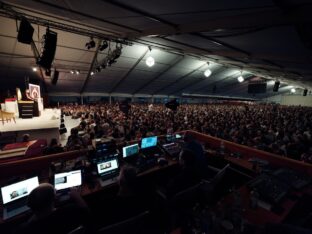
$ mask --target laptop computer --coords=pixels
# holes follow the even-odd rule
[[[146,157],[153,156],[161,156],[162,154],[161,150],[157,147],[157,136],[154,136],[150,137],[142,138],[141,143],[141,151]]]
[[[92,156],[91,154],[91,160],[94,164],[95,163],[108,157],[109,157],[114,154],[117,153],[117,147],[115,143],[116,142],[98,142],[100,143],[96,143],[95,150],[93,154]]]
[[[102,187],[113,183],[117,181],[118,176],[119,172],[119,165],[117,155],[116,157],[111,157],[105,159],[105,160],[97,162],[97,172],[100,177],[99,183],[100,183]]]
[[[137,157],[139,153],[139,145],[137,144],[131,144],[133,145],[126,146],[122,148],[122,155],[124,160],[128,162],[132,161],[136,161],[135,160]]]
[[[70,188],[74,187],[81,186],[82,182],[82,179],[81,170],[73,170],[75,171],[70,171],[66,172],[58,173],[54,175],[54,187],[57,192],[57,196],[61,202],[69,199],[69,197],[68,193]]]
[[[179,134],[167,134],[166,137],[166,142],[169,143],[176,142],[180,140],[181,138],[182,140],[182,136]]]
[[[5,186],[1,188],[1,192],[3,205],[3,220],[5,220],[27,211],[30,209],[27,205],[27,197],[33,189],[34,189],[39,186],[39,181],[37,176],[36,176],[16,183]]]

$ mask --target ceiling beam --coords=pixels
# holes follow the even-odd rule
[[[172,23],[168,21],[151,14],[147,12],[143,11],[139,9],[123,3],[122,2],[118,2],[114,0],[102,0],[102,1],[113,5],[126,10],[131,11],[137,14],[141,15],[150,20],[160,23],[164,24],[171,27],[175,29],[177,29],[177,25]]]
[[[164,86],[165,87],[162,87],[156,91],[152,93],[152,95],[156,95],[155,94],[160,92],[169,87],[170,87],[175,84],[179,82],[187,77],[191,75],[200,69],[207,65],[207,64],[205,61],[204,64],[201,65],[195,69],[188,73],[180,77],[174,81],[169,84]]]
[[[235,47],[219,40],[213,38],[209,36],[204,35],[200,33],[191,33],[191,35],[207,40],[213,43],[227,48],[238,52],[243,54],[244,55],[249,57],[250,56],[252,55],[250,53],[246,51]]]
[[[217,92],[223,89],[224,91],[226,88],[230,88],[226,91],[227,94],[231,93],[232,90],[236,90],[236,89],[240,90],[243,86],[244,85],[249,83],[247,81],[256,76],[253,76],[255,75],[250,74],[249,75],[244,77],[244,81],[241,83],[240,84],[236,78],[233,82],[231,80],[230,83],[226,84],[222,86],[217,87]]]
[[[122,28],[130,30],[134,32],[141,33],[141,30],[117,23],[100,18],[93,15],[87,14],[80,11],[78,11],[66,8],[52,3],[41,0],[32,0],[34,1],[41,4],[51,7],[56,9],[66,11],[64,12],[72,13],[78,15],[83,16],[87,18],[99,21],[105,23]]]
[[[90,28],[95,30],[111,34],[116,36],[120,36],[117,31],[109,30],[106,27],[105,29],[103,28],[97,27],[93,25],[90,25],[82,23],[81,21],[77,23],[77,22],[67,19],[46,13],[44,13],[41,11],[23,7],[19,5],[11,4],[10,6],[13,7],[14,7],[14,9],[20,10],[24,12],[28,12],[33,14],[40,15],[45,17],[52,18],[56,20],[63,21],[65,20],[67,23],[76,25],[79,24],[79,26],[82,26],[86,28],[90,29]],[[9,4],[7,5],[9,6]]]
[[[182,45],[189,48],[183,49],[184,53],[189,53],[196,54],[200,56],[206,57],[206,58],[221,64],[226,63],[230,65],[228,61],[224,61],[221,59],[209,58],[208,55],[215,55],[230,59],[237,58],[246,58],[246,55],[239,53],[235,51],[223,50],[213,51],[202,48],[196,46],[181,42],[171,39],[163,37],[159,37],[160,40],[169,41],[178,45]],[[283,61],[288,62],[293,62],[297,63],[299,62],[306,63],[311,59],[309,55],[305,56],[281,56],[273,54],[266,54],[256,53],[258,54],[253,53],[251,57],[249,57],[251,63],[252,63],[252,59],[263,60],[267,59]],[[166,45],[165,42],[161,43],[160,41],[153,41],[147,40],[148,38],[137,40],[139,44],[141,40],[147,44],[156,44],[160,48],[169,48],[169,49],[182,52],[182,50],[177,47],[171,46]],[[245,61],[239,61],[245,63]],[[277,66],[277,64],[274,65]]]
[[[129,70],[124,77],[121,78],[117,83],[109,92],[110,93],[114,92],[118,87],[130,74],[137,66],[145,56],[149,50],[149,47],[141,56],[136,62]]]
[[[197,81],[193,82],[190,84],[188,84],[177,90],[173,93],[171,94],[175,94],[179,92],[183,92],[186,88],[189,88],[198,84],[199,83],[207,80],[206,76],[205,78],[198,79]],[[223,67],[221,67],[215,71],[217,71],[218,72],[213,75],[216,75],[222,73],[224,71]],[[215,72],[214,70],[213,72]]]
[[[82,87],[80,91],[81,95],[84,92],[89,81],[91,76],[91,73],[93,70],[94,65],[97,59],[97,54],[98,56],[100,45],[101,47],[100,41],[98,41],[98,43],[96,44],[98,44],[93,57],[92,61],[90,65],[89,70],[87,74],[87,76]]]
[[[212,37],[200,34],[201,33],[192,33],[190,34],[210,41],[214,43],[222,46],[231,50],[233,50],[239,53],[241,53],[247,56],[249,60],[252,55],[252,54],[246,51],[231,45],[216,39],[215,39]],[[270,65],[275,66],[281,69],[283,69],[283,66],[280,65],[275,62],[271,61],[267,59],[262,59],[262,61]],[[234,59],[232,58],[228,58],[232,60]],[[239,60],[236,61],[240,62]]]
[[[135,94],[139,92],[143,89],[145,88],[153,82],[157,80],[160,77],[166,73],[171,69],[177,65],[178,63],[184,59],[184,56],[181,56],[177,59],[176,59],[174,63],[170,65],[163,71],[158,74],[153,78],[146,83],[144,84],[132,93],[133,94]]]
[[[244,14],[232,15],[226,17],[222,17],[214,19],[210,19],[178,25],[176,28],[168,27],[160,27],[150,28],[140,33],[129,33],[125,35],[128,38],[132,38],[153,35],[170,35],[190,33],[197,32],[205,32],[214,30],[219,29],[237,29],[242,28],[263,27],[275,25],[282,25],[291,24],[297,22],[311,22],[312,20],[310,16],[312,5],[308,5],[300,8],[293,9],[292,14],[284,14],[281,10],[277,8],[254,12]]]
[[[29,22],[38,25],[46,27],[48,26],[51,28],[80,35],[102,39],[113,41],[119,43],[126,45],[133,45],[130,42],[115,36],[111,35],[104,34],[100,32],[95,31],[91,31],[90,28],[88,29],[71,25],[58,22],[52,20],[38,17],[37,16],[29,15],[15,11],[10,7],[9,9],[5,7],[4,11],[0,11],[0,16],[13,19],[16,20],[20,20],[24,17],[26,17]]]
[[[208,84],[203,87],[197,89],[192,92],[197,92],[201,90],[206,89],[211,86],[212,87],[218,83],[230,78],[233,78],[231,77],[236,76],[240,74],[240,72],[236,72],[230,75],[225,77],[225,78],[217,80],[218,81],[212,82]]]

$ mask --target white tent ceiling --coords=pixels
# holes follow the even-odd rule
[[[311,1],[280,0],[242,1],[220,0],[216,1],[196,0],[191,1],[133,0],[88,0],[36,0],[32,1],[9,0],[1,2],[0,17],[0,73],[1,85],[14,85],[24,80],[25,76],[42,79],[48,93],[95,93],[143,95],[153,95],[210,94],[221,96],[253,97],[247,93],[248,80],[256,76],[272,80],[283,80],[281,92],[289,92],[289,86],[312,89],[311,44]],[[49,25],[50,29],[58,33],[57,46],[53,67],[61,72],[56,86],[51,84],[51,79],[38,71],[35,73],[30,69],[36,65],[36,60],[30,45],[17,42],[17,27],[20,15],[27,16],[35,30],[33,39],[37,48],[41,48],[41,39]],[[88,74],[107,56],[108,49],[99,52],[95,47],[89,50],[84,46],[92,34],[98,44],[105,37],[114,41],[123,39],[133,45],[123,45],[122,54],[113,65],[92,76]],[[268,93],[255,96],[261,98],[273,95],[272,89],[274,82],[268,82]],[[156,64],[152,67],[146,66],[145,61],[148,56],[153,56]],[[207,68],[211,69],[212,75],[206,79],[204,72]],[[239,83],[236,79],[242,73],[246,82]],[[80,75],[70,74],[70,70],[80,70]],[[115,42],[111,42],[111,48],[115,49]],[[310,25],[304,32],[302,28]],[[151,52],[147,46],[151,46]]]

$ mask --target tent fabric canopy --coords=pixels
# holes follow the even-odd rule
[[[291,88],[311,89],[312,85],[312,49],[309,40],[311,36],[311,20],[310,15],[312,4],[308,1],[273,1],[269,0],[257,1],[233,1],[229,0],[207,1],[203,0],[185,1],[173,0],[169,1],[155,0],[146,1],[140,0],[127,1],[123,0],[94,0],[90,1],[76,0],[60,0],[56,1],[42,0],[29,1],[15,0],[8,0],[1,3],[0,17],[1,37],[0,50],[0,65],[1,83],[8,86],[23,82],[25,76],[40,80],[47,88],[48,93],[95,93],[143,95],[175,95],[190,94],[247,97],[253,97],[247,91],[248,81],[256,76],[269,80],[266,94],[256,94],[256,98],[263,98],[274,95],[273,88],[275,80],[281,80],[280,93],[289,92]],[[57,85],[51,85],[51,78],[40,72],[33,72],[31,68],[36,67],[36,59],[31,46],[17,42],[17,30],[20,14],[29,19],[34,29],[33,40],[39,51],[42,47],[42,38],[46,31],[46,22],[50,22],[48,27],[58,34],[55,58],[52,66],[60,72]],[[92,75],[108,55],[109,47],[100,52],[97,48],[104,38],[109,41],[111,51],[122,44],[122,53],[115,63]],[[151,56],[155,59],[155,63],[153,67],[146,66],[146,59]],[[92,39],[97,43],[94,48],[87,49],[84,45]],[[203,73],[209,68],[213,73],[207,78]],[[239,83],[237,79],[241,74],[246,81]],[[79,75],[70,73],[77,70],[81,71]]]

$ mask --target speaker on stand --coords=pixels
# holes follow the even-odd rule
[[[34,34],[34,29],[29,22],[25,17],[23,17],[20,23],[17,39],[19,43],[20,42],[26,44],[31,44],[32,40],[33,32]]]
[[[307,94],[308,90],[306,89],[304,89],[303,94],[303,96],[307,96]]]
[[[55,70],[55,71],[52,78],[51,83],[54,85],[56,85],[58,80],[59,75],[59,71]]]
[[[280,81],[277,81],[274,83],[273,92],[278,92],[280,84]]]

